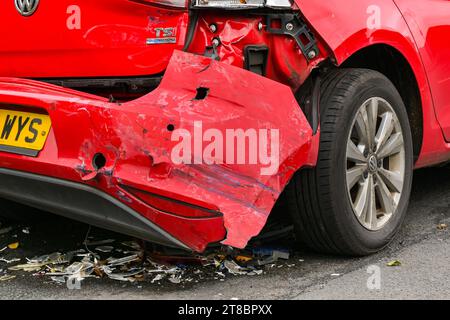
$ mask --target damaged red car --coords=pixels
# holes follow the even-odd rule
[[[284,202],[284,214],[291,216],[300,241],[317,251],[349,255],[365,255],[381,250],[394,238],[404,219],[410,197],[413,169],[442,163],[450,160],[450,43],[450,0],[332,0],[324,1],[284,0],[58,0],[8,0],[2,2],[2,44],[0,52],[0,191],[3,208],[9,203],[19,203],[157,243],[199,252],[215,242],[242,248],[261,231],[276,203]]]

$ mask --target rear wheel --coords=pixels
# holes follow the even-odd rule
[[[400,227],[406,213],[411,188],[413,163],[412,142],[408,118],[403,101],[393,84],[383,75],[375,71],[362,69],[341,69],[330,72],[324,80],[321,95],[321,136],[317,167],[298,172],[287,188],[289,208],[294,220],[298,237],[309,246],[317,251],[350,255],[366,255],[379,251],[391,241]]]

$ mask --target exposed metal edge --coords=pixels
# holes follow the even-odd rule
[[[0,168],[0,174],[18,177],[43,182],[75,189],[87,192],[104,199],[129,214],[136,219],[143,223],[151,229],[167,239],[175,246],[182,248],[189,251],[192,251],[192,249],[147,219],[132,209],[111,196],[95,188],[82,184],[74,182],[51,177],[39,175],[31,173],[3,168]]]

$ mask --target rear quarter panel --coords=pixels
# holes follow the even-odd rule
[[[449,146],[444,141],[441,129],[437,121],[426,73],[416,43],[404,18],[395,4],[392,0],[329,0],[325,2],[302,0],[296,0],[296,3],[312,27],[328,46],[332,55],[332,59],[336,65],[340,65],[355,53],[363,48],[377,44],[383,44],[391,46],[401,53],[409,63],[415,75],[421,95],[423,114],[423,141],[421,153],[416,163],[417,168],[431,165],[446,161],[449,157]]]
[[[438,121],[442,128],[447,141],[450,141],[450,101],[449,97],[450,81],[450,0],[395,0],[410,28],[419,49],[428,76]]]

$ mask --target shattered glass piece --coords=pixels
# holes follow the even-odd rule
[[[3,263],[10,264],[15,262],[19,262],[21,259],[19,258],[7,259],[3,257],[0,257],[0,262],[5,262]]]
[[[67,281],[65,277],[63,276],[51,276],[51,278],[50,279],[55,282],[61,284],[66,284]]]
[[[85,265],[81,262],[75,262],[65,269],[65,273],[69,275],[74,275],[72,274],[80,273],[84,266]]]
[[[172,283],[177,284],[181,283],[181,275],[178,275],[172,274],[168,280]]]
[[[100,247],[96,247],[95,250],[100,252],[107,253],[108,253],[114,250],[114,247],[110,246],[98,246]]]
[[[158,274],[152,279],[151,283],[154,283],[162,280],[163,278],[164,280],[165,274]]]
[[[120,258],[108,258],[107,261],[108,266],[112,267],[113,266],[117,266],[126,264],[135,261],[137,261],[141,258],[136,254],[133,255]]]
[[[2,275],[4,276],[0,276],[0,282],[3,282],[11,280],[17,277],[14,275]]]

